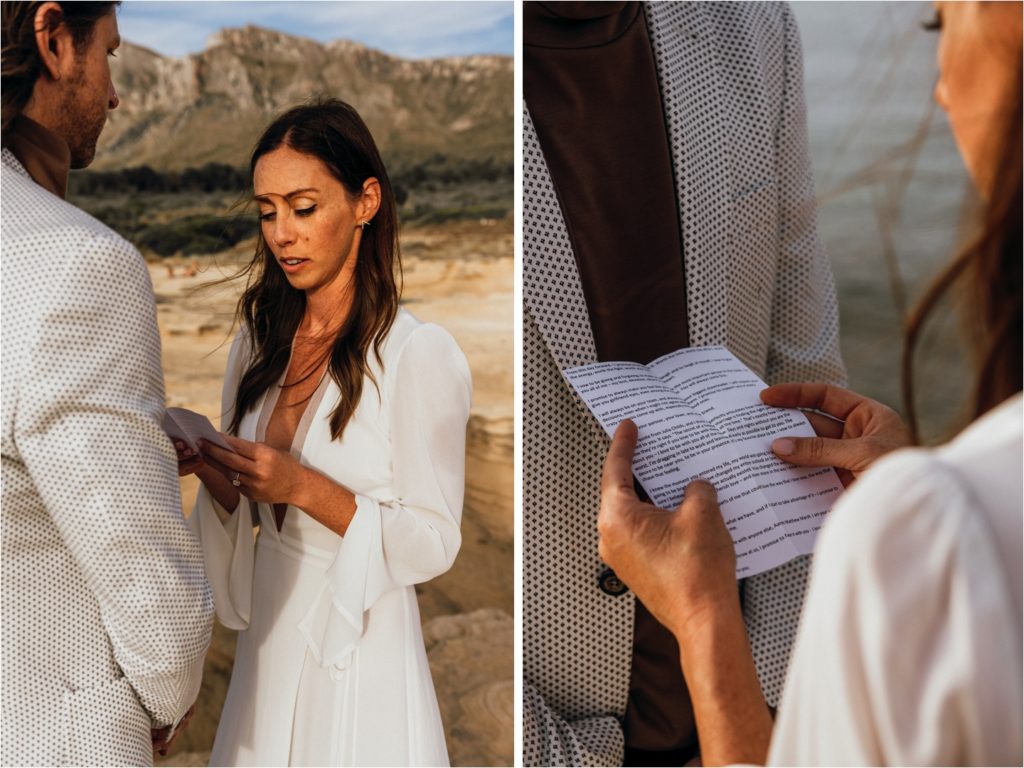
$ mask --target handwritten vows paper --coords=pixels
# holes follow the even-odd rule
[[[813,428],[799,411],[767,407],[759,401],[759,391],[767,386],[729,351],[718,346],[681,349],[645,365],[625,362],[597,363],[565,370],[565,376],[610,436],[623,419],[630,418],[638,425],[639,437],[632,470],[652,501],[663,509],[674,509],[681,502],[685,486],[693,479],[704,478],[716,487],[721,510],[735,546],[738,578],[752,576],[778,566],[798,556],[811,553],[818,530],[843,487],[832,468],[798,468],[784,463],[771,452],[770,443],[779,436],[814,436]]]

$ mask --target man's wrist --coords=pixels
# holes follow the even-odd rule
[[[697,621],[689,622],[683,632],[676,635],[680,648],[680,661],[693,704],[696,722],[701,735],[702,752],[708,764],[725,764],[738,763],[763,764],[766,758],[772,725],[771,716],[763,696],[754,663],[738,598],[707,612]]]
[[[715,596],[707,595],[697,599],[682,601],[680,608],[667,627],[674,635],[681,648],[686,647],[698,647],[710,638],[720,634],[728,628],[740,627],[745,633],[738,591],[731,590]]]

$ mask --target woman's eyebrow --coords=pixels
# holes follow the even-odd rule
[[[255,195],[253,199],[258,201],[267,199],[272,196],[282,197],[286,199],[290,199],[305,193],[314,192],[318,192],[318,189],[310,187],[296,190],[283,194],[271,192],[264,193],[259,195]]]

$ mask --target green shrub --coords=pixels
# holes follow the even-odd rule
[[[219,252],[257,234],[257,225],[254,217],[246,216],[225,217],[198,215],[183,218],[172,222],[147,226],[133,238],[137,246],[165,257],[180,252],[187,255],[194,255]]]

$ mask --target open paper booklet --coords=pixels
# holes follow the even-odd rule
[[[727,350],[718,346],[681,349],[645,365],[625,362],[604,362],[568,369],[563,373],[610,436],[621,421],[630,417],[638,426],[639,438],[632,471],[653,502],[664,509],[674,509],[681,502],[685,486],[693,479],[704,478],[716,487],[721,510],[735,546],[738,579],[756,575],[812,551],[818,530],[843,487],[832,468],[796,468],[781,461],[770,450],[771,441],[780,436],[814,436],[813,429],[800,411],[764,406],[758,394],[767,385]]]
[[[182,440],[189,448],[198,453],[197,443],[199,438],[203,439],[233,453],[235,451],[231,447],[217,431],[207,417],[199,413],[182,408],[171,407],[166,409],[165,417],[162,425],[164,430],[172,440]]]

